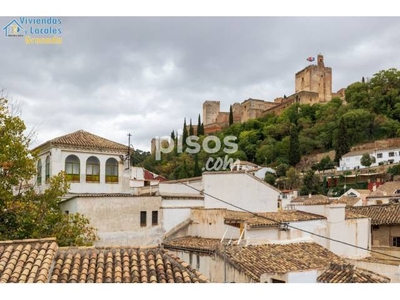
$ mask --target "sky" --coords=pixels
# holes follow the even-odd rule
[[[1,60],[0,85],[6,97],[21,106],[21,116],[29,130],[35,129],[36,135],[32,146],[36,146],[50,139],[82,129],[114,141],[127,144],[128,133],[132,134],[131,143],[135,149],[149,150],[152,137],[169,135],[172,130],[181,130],[184,117],[196,124],[203,102],[207,100],[220,100],[222,111],[229,111],[229,105],[250,98],[272,101],[276,98],[293,94],[295,73],[308,65],[307,57],[324,54],[325,65],[333,69],[333,92],[365,77],[371,77],[380,70],[400,67],[400,19],[396,17],[145,17],[131,17],[59,17],[61,24],[39,25],[22,24],[23,31],[27,30],[23,37],[6,37],[4,29],[0,38],[0,54]],[[26,44],[26,37],[62,37],[62,44],[56,45]],[[1,29],[14,19],[21,23],[24,15],[0,17]],[[31,26],[33,31],[50,27],[62,31],[55,34],[31,34]]]

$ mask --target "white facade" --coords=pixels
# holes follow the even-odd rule
[[[268,184],[252,175],[245,172],[211,172],[207,173],[203,173],[204,201],[204,208],[226,208],[230,210],[240,210],[244,209],[254,212],[275,212],[278,208],[278,199],[280,195],[280,191],[274,187]]]
[[[361,248],[370,249],[371,243],[370,218],[345,219],[345,204],[331,204],[329,205],[297,205],[294,207],[298,210],[325,216],[328,220],[320,220],[325,221],[318,230],[320,235],[326,236],[328,238],[322,238],[317,236],[311,235],[310,236],[315,242],[328,249],[337,255],[349,258],[360,258],[369,256],[369,252],[365,250],[347,245],[346,244],[354,245]],[[316,231],[307,230],[318,234],[318,232]],[[309,223],[309,221],[300,223]]]
[[[157,197],[111,196],[94,196],[74,196],[69,199],[63,201],[60,205],[60,209],[66,213],[80,213],[85,215],[90,221],[90,225],[97,229],[100,240],[94,244],[97,246],[124,245],[135,246],[161,244],[165,232],[163,221],[163,212],[160,208],[161,204],[161,197]],[[157,222],[153,222],[153,214],[157,214]],[[142,224],[143,219],[142,213],[145,213],[145,224]]]
[[[53,147],[40,153],[37,167],[39,163],[39,160],[42,165],[39,179],[36,175],[36,186],[39,191],[47,188],[48,186],[47,179],[58,174],[59,172],[63,171],[68,173],[66,164],[67,164],[67,157],[78,157],[77,172],[75,179],[79,178],[70,182],[70,193],[129,193],[129,170],[126,170],[125,162],[120,159],[121,153],[108,153],[90,150],[82,150],[66,149]],[[96,158],[98,161],[99,172],[98,181],[88,181],[87,172],[89,170],[88,161],[89,158]],[[106,177],[106,163],[111,161],[116,164],[117,172],[118,172],[117,179],[112,182],[107,182]],[[46,162],[50,162],[47,168],[46,166]],[[41,182],[38,181],[41,176]]]
[[[368,153],[375,158],[375,162],[369,167],[376,167],[382,164],[391,164],[400,162],[400,148],[394,148],[390,149],[370,150],[366,150],[361,153],[360,151],[354,152],[355,153],[350,152],[346,154],[340,159],[339,164],[338,171],[347,170],[351,170],[365,168],[365,167],[361,165],[361,158],[364,153]]]

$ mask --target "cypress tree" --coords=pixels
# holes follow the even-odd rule
[[[174,129],[171,133],[171,135],[170,135],[172,140],[175,140],[176,136],[175,135]]]
[[[200,113],[198,116],[197,134],[197,136],[200,136],[201,134],[201,124]]]
[[[349,138],[347,131],[346,125],[343,117],[341,117],[339,123],[339,127],[337,133],[337,141],[335,151],[336,152],[335,157],[335,162],[337,162],[338,163],[342,156],[350,151],[350,147]]]
[[[201,171],[199,165],[198,153],[196,153],[194,159],[194,177],[196,177],[201,176]]]
[[[186,117],[184,120],[183,129],[183,133],[182,137],[183,139],[182,144],[184,148],[186,145],[186,140],[188,136],[188,132],[186,122]]]
[[[189,136],[193,136],[194,134],[194,129],[192,123],[192,119],[190,119],[189,132]]]
[[[289,163],[291,166],[295,166],[296,164],[300,162],[301,158],[300,146],[298,136],[298,132],[296,127],[292,126],[290,133],[289,148]]]
[[[232,105],[230,105],[229,120],[229,125],[230,127],[233,123],[233,114]]]

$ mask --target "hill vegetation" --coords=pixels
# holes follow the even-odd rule
[[[301,156],[335,150],[337,154],[333,162],[328,157],[320,161],[313,169],[331,168],[338,162],[341,156],[349,151],[351,146],[380,139],[400,137],[400,71],[393,68],[378,72],[369,80],[363,79],[348,86],[346,90],[346,102],[336,97],[326,104],[309,105],[305,104],[295,104],[286,109],[282,114],[278,116],[271,114],[243,123],[236,123],[225,129],[215,134],[222,142],[226,136],[237,136],[238,151],[228,156],[233,159],[246,160],[257,164],[276,168],[278,176],[285,176],[290,166],[297,167],[298,171],[306,172],[310,168],[299,164]],[[198,175],[195,170],[204,169],[209,158],[224,158],[226,154],[221,147],[219,151],[211,154],[207,153],[202,149],[197,155],[176,151],[166,154],[162,154],[162,159],[158,161],[148,153],[133,153],[133,161],[140,161],[143,166],[170,179],[176,179]],[[204,140],[205,136],[201,134],[198,141],[200,145]],[[175,144],[178,135],[174,133]],[[188,145],[183,145],[183,150],[187,149]],[[210,148],[216,145],[210,142]]]

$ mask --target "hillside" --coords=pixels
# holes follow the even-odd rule
[[[336,161],[352,147],[358,147],[379,140],[385,140],[400,137],[400,72],[396,69],[389,69],[378,72],[367,82],[363,80],[354,83],[346,88],[346,102],[338,98],[334,98],[326,104],[293,104],[278,116],[271,114],[258,119],[250,120],[244,123],[236,123],[216,134],[220,141],[229,136],[237,137],[238,152],[229,154],[229,158],[245,160],[261,165],[266,165],[277,168],[284,166],[286,171],[290,166],[295,166],[300,170],[305,171],[310,168],[315,161],[306,158],[317,157],[319,153],[329,152],[331,159]],[[208,159],[224,158],[226,154],[221,150],[212,154],[206,153],[203,148],[197,155],[192,154],[172,152],[167,154],[163,154],[161,161],[157,161],[150,155],[143,160],[143,166],[170,179],[174,179],[199,175],[199,170],[205,167]],[[200,145],[206,136],[199,136]],[[213,142],[208,144],[212,148]]]

